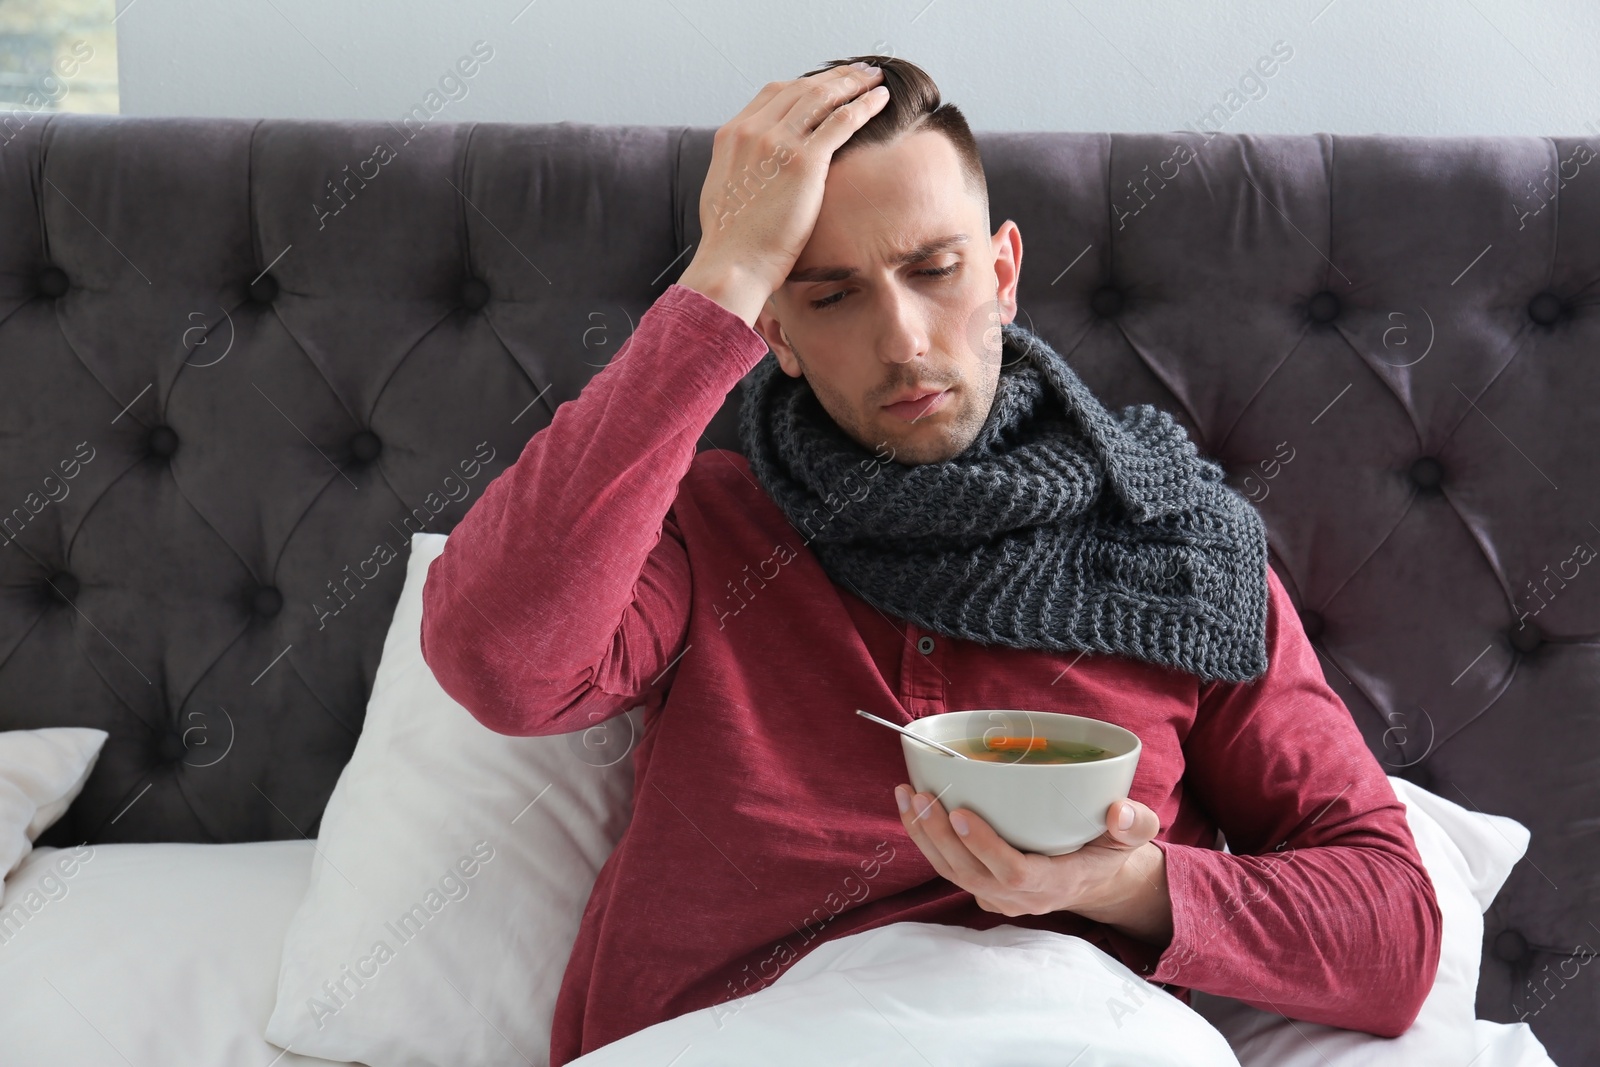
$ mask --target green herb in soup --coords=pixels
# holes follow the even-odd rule
[[[1082,763],[1111,758],[1116,754],[1103,748],[1084,743],[1052,740],[1040,737],[1019,737],[996,733],[976,738],[961,738],[943,742],[953,749],[971,758],[992,762],[1040,764]]]

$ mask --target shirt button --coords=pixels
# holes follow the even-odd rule
[[[929,636],[924,636],[919,639],[917,646],[919,651],[924,654],[930,654],[934,648],[934,640]]]

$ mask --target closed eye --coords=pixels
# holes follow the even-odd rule
[[[818,310],[823,310],[837,305],[840,299],[847,294],[848,290],[842,290],[822,299],[810,301],[811,308]],[[913,273],[925,276],[947,277],[952,275],[958,271],[962,264],[959,260],[944,268],[920,270]]]

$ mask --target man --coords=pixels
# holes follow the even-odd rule
[[[1010,219],[990,235],[986,183],[969,128],[924,72],[901,59],[865,57],[881,70],[836,62],[797,80],[770,83],[717,134],[699,209],[704,238],[680,280],[659,297],[615,359],[533,439],[453,531],[424,588],[423,652],[443,687],[489,729],[518,736],[583,730],[643,704],[632,823],[595,883],[560,990],[550,1054],[555,1066],[655,1022],[755,992],[821,941],[902,920],[986,928],[1005,922],[1081,935],[1184,998],[1193,987],[1296,1017],[1393,1037],[1413,1022],[1437,971],[1442,919],[1398,800],[1321,668],[1267,556],[1261,519],[1167,415],[1147,406],[1110,416],[1046,342],[1015,324],[1022,242]],[[900,723],[958,708],[1015,708],[1088,714],[1132,729],[1144,746],[1129,798],[1108,807],[1103,837],[1061,858],[1018,853],[974,814],[911,793],[897,736],[855,715],[858,708]],[[746,376],[740,453],[694,449],[730,390]]]

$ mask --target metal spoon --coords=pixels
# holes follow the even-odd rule
[[[857,714],[867,719],[897,731],[903,735],[939,751],[944,754],[967,760],[973,759],[939,742],[923,737],[908,729],[897,724],[893,723],[860,709],[856,709]]]

